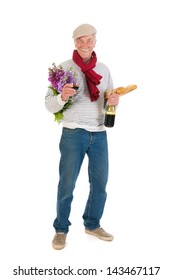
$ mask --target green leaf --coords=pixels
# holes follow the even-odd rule
[[[60,110],[59,112],[54,113],[54,121],[57,121],[58,123],[59,125],[60,123],[63,118],[63,114]]]
[[[51,86],[48,87],[54,92],[52,93],[56,96],[60,93],[58,91]]]

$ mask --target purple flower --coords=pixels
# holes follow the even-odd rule
[[[75,84],[77,83],[77,79],[76,74],[71,68],[68,70],[64,70],[61,65],[57,67],[55,64],[56,63],[52,63],[53,67],[48,69],[49,72],[48,79],[51,83],[51,86],[60,93],[61,93],[63,88],[66,83],[71,83]]]
[[[72,68],[71,68],[67,70],[63,69],[61,65],[57,67],[54,62],[52,65],[52,68],[48,68],[48,80],[49,80],[51,84],[51,85],[48,87],[52,89],[54,95],[61,93],[63,88],[66,83],[73,83],[73,85],[74,85],[78,84],[77,77],[76,73],[74,72]],[[70,106],[73,101],[73,97],[70,97],[64,106],[59,112],[53,113],[55,117],[55,122],[56,120],[59,124],[63,118],[63,112]]]

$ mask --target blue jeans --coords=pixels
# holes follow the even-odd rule
[[[58,232],[68,233],[70,224],[69,217],[71,209],[71,205],[73,198],[73,193],[83,160],[87,153],[88,158],[88,173],[90,188],[89,194],[86,205],[85,210],[83,214],[84,226],[88,229],[92,230],[100,226],[100,220],[102,216],[107,196],[106,190],[106,186],[108,178],[108,153],[107,136],[106,131],[96,132],[90,132],[80,128],[74,129],[63,128],[60,144],[61,160],[60,158],[59,171],[60,177],[58,186],[57,201],[57,215],[53,225],[57,233]]]

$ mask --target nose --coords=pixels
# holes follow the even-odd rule
[[[81,45],[82,48],[87,48],[88,47],[88,43],[86,42],[82,42]]]

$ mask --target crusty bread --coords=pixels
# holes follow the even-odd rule
[[[119,87],[112,90],[110,90],[106,91],[105,96],[105,98],[108,98],[108,96],[115,93],[120,95],[121,96],[128,93],[129,92],[135,90],[137,87],[137,85],[132,84],[125,87]]]
[[[129,85],[125,87],[119,87],[113,90],[113,93],[118,93],[116,94],[122,95],[126,94],[131,91],[135,90],[137,87],[138,86],[131,84],[133,85]]]

